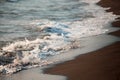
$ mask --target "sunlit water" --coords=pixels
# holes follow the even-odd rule
[[[110,13],[105,12],[106,9],[103,8],[96,5],[96,3],[100,0],[19,0],[15,2],[6,2],[0,3],[0,43],[1,47],[0,56],[5,59],[8,63],[1,61],[0,65],[0,71],[5,74],[8,73],[13,73],[17,71],[34,67],[42,66],[46,66],[47,65],[52,64],[72,58],[79,55],[79,54],[95,50],[112,43],[118,40],[118,39],[112,36],[100,36],[96,38],[98,35],[107,33],[112,30],[109,28],[110,24],[110,22],[114,21],[117,16]],[[71,54],[67,54],[68,58],[64,60],[64,56],[62,60],[61,54],[62,52],[62,54],[70,50],[75,48],[79,48],[81,49],[81,53]],[[104,43],[106,39],[110,39],[111,40]],[[103,45],[95,45],[98,44],[100,43]],[[11,60],[10,62],[7,60]]]

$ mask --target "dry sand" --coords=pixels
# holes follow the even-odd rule
[[[45,71],[45,73],[51,74],[64,75],[68,77],[68,80],[120,80],[120,41],[118,42],[117,42],[109,46],[108,46],[96,51],[81,55],[74,60],[59,64],[54,67],[50,68]],[[110,7],[112,8],[106,11],[113,12],[115,14],[120,15],[120,0],[102,0],[97,4],[100,5],[103,7]],[[119,21],[114,22],[111,24],[115,27],[120,27],[120,19]],[[110,35],[114,35],[120,37],[120,30],[115,32],[110,33]],[[118,17],[117,21],[119,19]]]

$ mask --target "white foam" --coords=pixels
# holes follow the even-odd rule
[[[29,68],[38,66],[42,66],[46,65],[51,64],[65,60],[66,57],[61,56],[63,57],[62,58],[56,57],[61,55],[57,55],[60,54],[73,48],[83,47],[81,45],[81,40],[88,37],[92,37],[93,38],[92,36],[103,34],[110,31],[109,30],[108,28],[107,28],[110,22],[111,22],[117,18],[118,16],[111,14],[113,13],[108,13],[104,11],[105,9],[101,7],[95,5],[94,3],[98,2],[98,0],[93,0],[87,1],[89,0],[85,0],[82,2],[87,2],[91,5],[89,5],[83,8],[92,14],[93,16],[93,18],[86,18],[80,21],[68,22],[58,22],[46,20],[36,20],[31,23],[30,24],[39,29],[42,33],[46,33],[48,35],[43,37],[45,38],[39,38],[35,40],[31,41],[30,41],[26,39],[23,41],[17,41],[6,46],[2,48],[1,55],[1,57],[5,57],[6,61],[12,54],[12,63],[10,63],[0,67],[0,71],[3,73],[13,73],[17,71],[21,70],[25,68]],[[83,49],[88,50],[86,52],[100,48],[111,43],[112,41],[107,43],[100,47],[94,46],[94,49],[91,49],[91,44],[90,45],[87,41],[88,44],[84,44],[83,46],[87,47]],[[98,44],[104,42],[102,41],[97,40],[96,42],[92,44]],[[75,53],[74,55],[67,54],[67,59],[68,57],[73,57],[77,55]],[[84,50],[81,49],[81,52],[82,50],[84,54],[85,53]],[[78,55],[81,54],[82,52],[81,53],[77,54]],[[91,42],[91,40],[89,41]],[[98,48],[95,48],[96,47]]]

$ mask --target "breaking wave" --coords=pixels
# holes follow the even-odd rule
[[[85,18],[81,20],[68,21],[52,21],[43,19],[41,20],[33,20],[29,23],[28,24],[33,27],[30,28],[36,27],[35,28],[42,34],[38,34],[38,35],[45,34],[41,37],[37,37],[37,39],[33,40],[28,40],[27,38],[24,40],[20,41],[16,41],[5,46],[1,48],[0,53],[0,73],[6,74],[8,73],[12,73],[25,69],[33,67],[42,66],[54,63],[57,61],[52,61],[48,60],[48,58],[53,56],[61,54],[66,51],[80,47],[80,39],[85,37],[94,36],[106,33],[110,30],[106,27],[108,27],[110,22],[111,22],[117,18],[117,16],[112,14],[113,13],[108,13],[104,11],[105,9],[95,5],[96,2],[98,2],[98,0],[88,1],[90,0],[85,0],[81,2],[84,2],[90,4],[83,8],[86,10],[92,14],[92,17]]]

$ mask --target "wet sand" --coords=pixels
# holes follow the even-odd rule
[[[115,42],[114,44],[108,46],[96,51],[88,53],[89,54],[83,54],[79,56],[74,60],[59,64],[53,67],[46,70],[45,73],[59,75],[64,75],[68,77],[68,80],[120,80],[120,40],[119,42]],[[115,14],[120,15],[120,0],[102,0],[97,4],[100,5],[103,7],[110,7],[112,8],[106,11],[113,12]],[[119,20],[112,23],[113,27],[120,27],[120,20],[118,19],[116,20]],[[110,35],[114,35],[115,36],[120,37],[120,30],[118,30],[118,31],[110,33]]]

